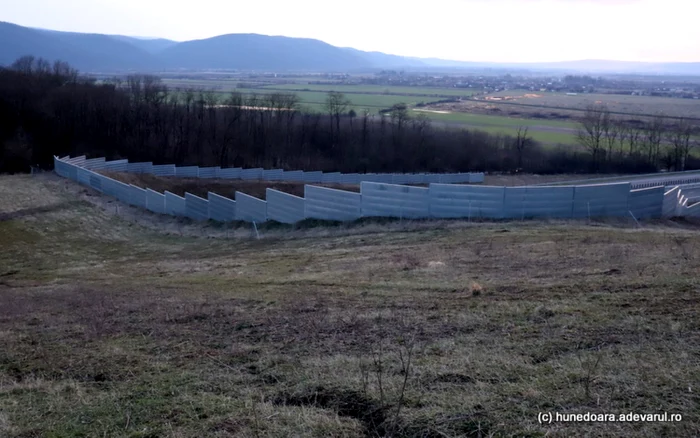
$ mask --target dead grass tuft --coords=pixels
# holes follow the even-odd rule
[[[471,295],[476,297],[481,295],[483,291],[483,287],[478,283],[474,282],[470,285],[470,291]]]

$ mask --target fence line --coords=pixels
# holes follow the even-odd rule
[[[633,189],[630,182],[592,185],[554,186],[498,187],[433,183],[423,187],[361,181],[359,193],[305,184],[303,198],[271,189],[266,190],[266,201],[237,191],[234,200],[209,192],[206,200],[187,192],[183,198],[167,191],[163,194],[120,182],[86,168],[108,168],[109,162],[81,157],[66,160],[55,157],[54,163],[57,174],[116,198],[125,203],[157,213],[186,217],[197,220],[264,222],[270,220],[286,223],[295,223],[307,218],[340,221],[350,221],[365,217],[499,219],[619,217],[652,218],[682,216],[700,217],[700,184],[669,188],[661,187]],[[179,175],[217,175],[225,174],[228,169],[188,167],[179,171]],[[151,163],[132,163],[131,169],[178,174],[177,167],[148,166]],[[130,167],[124,160],[118,160],[114,166]],[[271,175],[279,177],[285,173],[275,169]],[[309,174],[314,178],[324,176],[306,171],[302,176]],[[242,169],[231,169],[231,174],[242,174]],[[442,180],[451,180],[457,174],[448,174]],[[373,180],[380,175],[369,175]],[[254,173],[263,169],[252,169]]]
[[[84,156],[59,160],[90,170],[102,170],[143,174],[152,174],[158,176],[172,176],[196,178],[217,178],[251,180],[303,182],[312,183],[360,184],[362,182],[371,182],[401,184],[458,183],[480,184],[484,182],[484,173],[420,174],[397,174],[391,173],[377,174],[373,173],[363,174],[345,174],[337,172],[305,171],[301,170],[287,171],[280,169],[249,168],[250,169],[188,166],[178,166],[171,164],[155,165],[151,162],[129,163],[126,159],[106,161],[104,157],[88,159]]]

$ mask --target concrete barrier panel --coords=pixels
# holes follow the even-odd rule
[[[210,192],[208,193],[209,209],[209,215],[210,219],[222,222],[232,222],[236,220],[236,201],[214,193]]]
[[[573,207],[575,187],[571,186],[541,187],[529,187],[508,187],[505,189],[503,217],[515,219],[540,218],[571,218],[573,214]]]
[[[176,216],[185,216],[186,210],[186,202],[184,198],[167,191],[166,190],[164,194],[165,198],[165,213],[169,215]]]
[[[118,160],[108,161],[104,163],[103,169],[107,171],[116,172],[126,172],[128,169],[128,160],[124,159],[122,160]]]
[[[141,208],[147,208],[147,191],[139,187],[132,185],[129,186],[130,193],[129,200],[129,204]]]
[[[340,183],[345,184],[358,184],[360,183],[361,175],[354,173],[352,174],[341,174],[340,181]]]
[[[235,192],[236,202],[236,219],[249,222],[257,222],[259,223],[267,221],[267,205],[266,201],[257,198],[237,191]]]
[[[504,207],[505,187],[430,184],[430,212],[432,217],[439,218],[482,218],[499,219],[503,218]]]
[[[173,164],[168,164],[164,165],[152,165],[152,173],[157,176],[175,176],[176,170],[176,166]]]
[[[146,208],[151,211],[155,213],[161,214],[165,214],[165,196],[162,194],[157,192],[150,189],[146,189]]]
[[[305,219],[305,199],[293,195],[268,188],[266,189],[267,211],[267,219],[283,223],[292,224]]]
[[[152,162],[140,162],[136,163],[127,163],[127,172],[131,173],[146,174],[153,174],[153,166]]]
[[[321,183],[323,178],[323,172],[317,171],[312,171],[310,172],[304,171],[304,182],[311,183]]]
[[[283,176],[284,172],[283,169],[271,169],[267,170],[263,170],[262,175],[262,179],[268,181],[279,181],[283,180]]]
[[[218,173],[220,169],[219,167],[207,167],[201,168],[200,166],[198,174],[198,177],[204,179],[211,179],[216,178]]]
[[[282,176],[284,181],[297,182],[304,182],[304,172],[299,170],[295,171],[285,171]]]
[[[573,217],[577,218],[598,217],[629,217],[629,207],[630,183],[620,183],[616,184],[607,184],[583,186],[575,186]]]
[[[667,218],[674,217],[676,214],[678,205],[680,190],[680,186],[676,186],[671,188],[667,188],[666,192],[664,193],[664,197],[662,211],[662,216]]]
[[[106,160],[103,156],[99,158],[95,158],[86,160],[82,167],[86,169],[93,170],[99,170],[104,168]]]
[[[306,185],[305,190],[306,208],[305,215],[308,218],[339,221],[349,221],[357,219],[361,217],[361,195],[357,193],[314,186]]]
[[[485,177],[484,173],[472,173],[471,175],[470,173],[469,181],[467,181],[471,184],[479,184],[484,182],[485,181]]]
[[[197,178],[199,175],[199,166],[184,166],[182,167],[175,167],[175,176],[180,177]]]
[[[107,178],[97,173],[91,173],[89,176],[89,186],[95,190],[100,191],[98,192],[104,193],[103,185],[103,181]]]
[[[240,178],[244,180],[262,180],[263,170],[262,168],[254,168],[252,169],[242,169],[241,173]]]
[[[128,204],[130,202],[130,198],[131,194],[130,185],[123,183],[119,181],[113,181],[115,191],[114,195],[117,199],[123,202]]]
[[[185,195],[185,216],[191,219],[198,221],[204,221],[208,220],[209,216],[209,205],[207,200],[199,197],[190,193],[186,192]]]
[[[633,215],[638,219],[660,218],[663,214],[664,202],[664,197],[665,187],[652,187],[654,188],[640,189],[631,191],[629,197],[629,208]]]
[[[219,170],[218,175],[219,178],[226,179],[240,179],[241,177],[242,168],[226,168]]]
[[[337,172],[333,172],[331,173],[323,173],[321,179],[322,179],[321,183],[340,183],[341,181],[341,173]]]
[[[85,155],[84,155],[64,160],[66,163],[74,165],[79,167],[83,167],[87,160]]]
[[[77,171],[77,182],[82,185],[90,187],[90,177],[92,173],[92,172],[83,168],[78,168]]]
[[[426,218],[430,216],[430,197],[428,188],[366,182],[361,182],[361,202],[362,210],[361,212],[363,217],[388,217],[411,218]]]

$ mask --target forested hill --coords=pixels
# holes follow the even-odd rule
[[[325,72],[366,72],[373,69],[427,69],[433,71],[453,71],[457,69],[488,69],[562,72],[638,73],[700,75],[700,63],[652,63],[599,60],[585,60],[569,62],[515,64],[453,61],[439,59],[413,58],[333,46],[320,40],[251,34],[228,34],[200,40],[178,42],[160,38],[138,38],[126,36],[62,32],[24,27],[0,21],[0,66],[7,66],[20,57],[27,55],[53,60],[61,60],[86,73],[105,73],[128,72],[156,73],[166,70],[219,70]],[[464,55],[470,54],[467,46]]]
[[[422,65],[422,61],[380,53],[335,47],[320,40],[251,34],[229,34],[201,40],[178,42],[162,39],[146,39],[115,35],[88,34],[34,29],[0,21],[0,65],[8,66],[21,56],[29,55],[49,59],[59,59],[84,72],[117,71],[132,71],[151,72],[174,69],[228,69],[282,71],[356,71],[378,68]]]

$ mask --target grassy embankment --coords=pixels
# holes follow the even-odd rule
[[[269,228],[260,240],[250,240],[251,230],[194,224],[119,208],[69,182],[50,177],[2,176],[0,186],[0,437],[108,436],[112,437],[289,436],[627,436],[631,437],[692,436],[700,433],[697,415],[700,348],[699,282],[700,238],[694,225],[650,224],[643,230],[601,224],[533,223],[471,224],[459,222],[366,224],[299,229]],[[675,413],[684,415],[681,423],[537,423],[538,412]]]

